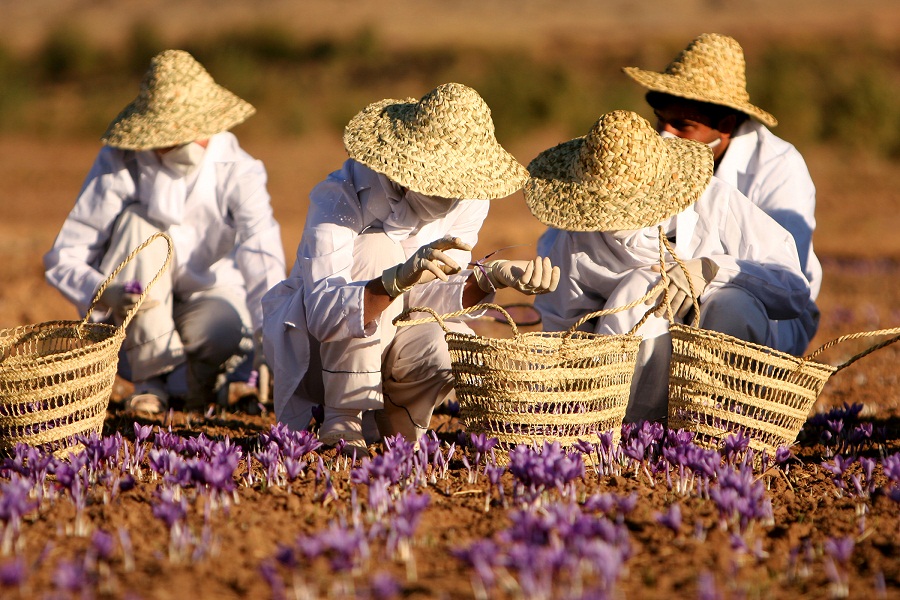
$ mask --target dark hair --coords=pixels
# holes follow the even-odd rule
[[[737,126],[750,117],[746,113],[727,106],[695,100],[661,92],[649,91],[646,95],[646,101],[653,109],[661,109],[675,104],[688,105],[710,118],[713,123],[718,124],[723,119],[734,114]]]

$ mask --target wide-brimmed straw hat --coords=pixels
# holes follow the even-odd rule
[[[181,50],[165,50],[154,57],[142,81],[139,95],[111,123],[101,139],[107,145],[123,149],[138,150],[176,146],[202,139],[229,129],[242,122],[255,112],[254,107],[215,82],[206,69],[188,53]]]
[[[664,93],[680,97],[729,107],[747,114],[769,127],[777,126],[777,118],[751,103],[746,87],[746,66],[742,48],[734,38],[719,34],[702,34],[693,40],[662,73],[648,71],[634,67],[627,67],[622,70],[638,83],[652,91]]]
[[[639,229],[655,225],[682,211],[698,199],[708,185],[714,169],[712,151],[704,144],[692,140],[661,137],[647,121],[635,113],[621,110],[604,114],[586,135],[558,145],[539,154],[528,166],[531,176],[524,189],[526,201],[533,215],[548,226],[571,231],[607,231]]]
[[[448,83],[439,86],[420,99],[387,99],[371,104],[351,119],[344,131],[344,144],[350,157],[385,175],[400,185],[422,194],[447,198],[488,199],[505,197],[522,188],[528,176],[527,170],[497,142],[489,107],[475,90],[459,83]]]

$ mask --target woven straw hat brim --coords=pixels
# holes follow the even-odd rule
[[[391,179],[400,185],[422,194],[447,198],[478,199],[494,199],[506,197],[522,188],[528,177],[527,169],[499,144],[494,136],[492,123],[489,128],[485,123],[460,123],[455,130],[447,132],[424,132],[414,119],[420,102],[413,98],[403,99],[387,99],[371,104],[351,119],[345,129],[344,144],[349,156]]]
[[[644,70],[636,67],[626,67],[622,70],[634,80],[651,91],[660,92],[683,98],[725,106],[744,112],[769,127],[776,127],[778,122],[773,115],[753,104],[715,93],[711,90],[699,88],[688,79],[674,75]]]
[[[661,140],[668,149],[677,175],[663,180],[657,179],[636,193],[623,194],[612,180],[585,180],[576,175],[575,166],[586,137],[579,137],[551,148],[538,155],[528,166],[531,176],[524,189],[526,202],[533,215],[545,225],[567,231],[610,231],[639,229],[655,225],[684,210],[700,197],[708,185],[713,173],[713,159],[711,150],[703,143],[677,138]],[[618,175],[626,177],[637,175],[624,168]]]
[[[139,97],[123,109],[110,125],[101,140],[104,144],[118,148],[137,151],[181,145],[209,137],[232,128],[246,120],[256,112],[253,106],[224,88],[216,85],[215,98],[202,106],[185,106],[178,118],[173,118],[171,109],[163,112],[149,107],[143,97]]]

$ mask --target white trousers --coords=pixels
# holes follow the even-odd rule
[[[190,294],[188,298],[176,298],[174,292],[174,278],[177,271],[177,256],[173,256],[171,266],[154,285],[147,298],[159,302],[156,306],[137,312],[128,327],[120,356],[120,374],[131,381],[139,382],[170,373],[182,366],[186,365],[186,383],[171,381],[169,393],[187,396],[187,405],[195,407],[213,401],[217,380],[226,370],[233,371],[236,378],[246,380],[252,365],[252,339],[249,314],[243,290],[235,290],[229,286],[221,286]],[[144,205],[132,204],[125,209],[116,222],[108,249],[101,262],[100,271],[108,275],[137,247],[161,228],[148,219]],[[163,240],[156,240],[129,262],[115,280],[119,283],[136,280],[146,287],[164,263],[167,249]]]
[[[454,394],[450,357],[442,329],[435,323],[396,328],[390,321],[404,310],[405,295],[401,295],[380,315],[377,334],[367,338],[353,338],[332,342],[320,343],[310,336],[310,362],[308,372],[294,396],[288,404],[293,409],[279,418],[290,426],[298,429],[307,428],[315,403],[321,403],[327,407],[373,411],[379,435],[386,436],[400,433],[410,440],[416,440],[426,431],[435,407]],[[370,229],[357,237],[354,247],[354,261],[351,276],[358,281],[380,277],[384,269],[407,260],[400,245],[394,242],[379,229]],[[446,325],[454,331],[471,332],[467,325],[450,320]],[[367,441],[373,441],[373,433],[366,430]]]

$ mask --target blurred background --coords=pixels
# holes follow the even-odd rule
[[[896,0],[607,0],[396,0],[255,0],[0,0],[0,178],[5,196],[0,204],[0,327],[74,317],[74,309],[43,281],[41,258],[52,243],[99,148],[99,138],[109,122],[135,95],[151,56],[168,47],[189,50],[223,85],[257,106],[257,114],[234,130],[246,150],[267,164],[270,188],[290,267],[305,218],[308,190],[346,159],[340,138],[346,121],[367,104],[385,98],[418,98],[440,83],[456,81],[476,88],[491,107],[499,140],[525,165],[541,150],[586,132],[600,115],[612,109],[631,109],[650,119],[641,88],[620,72],[625,65],[661,71],[696,34],[714,32],[732,35],[745,47],[751,100],[780,119],[775,133],[801,149],[818,188],[818,227],[814,242],[826,265],[823,309],[874,310],[877,321],[900,320],[897,279],[900,245],[897,185],[900,171],[900,6]],[[475,253],[479,256],[509,245],[505,258],[530,257],[543,226],[531,216],[520,193],[495,203]]]

